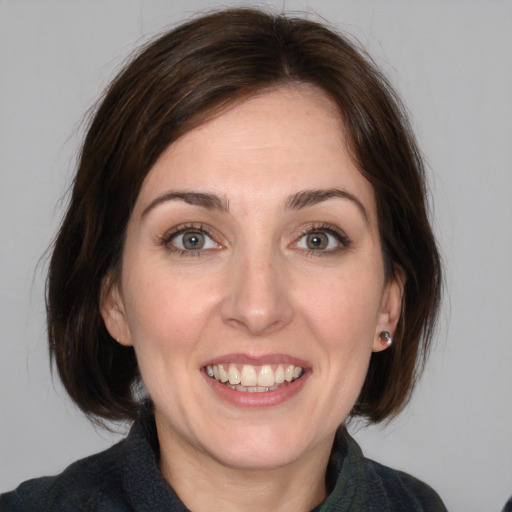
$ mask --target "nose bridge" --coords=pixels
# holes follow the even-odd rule
[[[280,258],[279,252],[269,240],[259,243],[253,240],[241,245],[234,256],[229,271],[228,295],[225,302],[224,313],[225,320],[234,325],[245,329],[256,335],[268,333],[285,325],[292,319],[292,309],[287,296],[285,283],[286,279],[285,270]]]

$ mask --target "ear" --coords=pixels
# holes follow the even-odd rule
[[[113,281],[111,278],[106,278],[103,283],[100,300],[100,311],[106,327],[110,335],[120,344],[126,346],[132,346],[131,338],[121,293],[118,283]]]
[[[390,346],[390,343],[383,342],[380,336],[380,332],[387,331],[393,336],[401,314],[404,289],[406,280],[405,273],[401,267],[396,265],[392,276],[388,279],[383,292],[381,306],[377,323],[372,352],[378,352],[384,350]]]

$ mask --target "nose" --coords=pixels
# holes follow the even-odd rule
[[[289,324],[293,317],[293,309],[290,299],[290,291],[286,286],[286,271],[279,263],[278,258],[273,258],[269,249],[264,255],[262,250],[255,253],[238,256],[229,268],[227,279],[227,292],[222,305],[222,316],[224,321],[234,327],[245,331],[256,336],[263,336],[280,329]]]

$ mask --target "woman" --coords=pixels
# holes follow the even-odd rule
[[[441,265],[427,217],[422,163],[398,99],[380,73],[346,40],[319,24],[242,9],[219,12],[188,22],[151,43],[116,77],[98,108],[84,142],[69,208],[55,243],[49,271],[47,296],[50,351],[68,393],[87,415],[98,420],[135,420],[128,438],[107,451],[78,462],[56,477],[28,481],[1,499],[2,510],[193,510],[405,510],[446,510],[436,492],[412,477],[366,459],[343,427],[345,420],[360,416],[374,423],[395,417],[407,402],[428,350],[439,302]]]

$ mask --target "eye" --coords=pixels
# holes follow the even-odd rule
[[[320,233],[310,233],[304,236],[306,245],[308,249],[315,250],[321,250],[329,248],[330,242],[332,242],[328,234],[319,232]]]
[[[299,238],[296,244],[296,248],[317,252],[334,252],[349,246],[348,238],[343,234],[331,228],[323,227],[325,228],[316,228],[310,229]]]
[[[220,245],[214,241],[212,237],[203,229],[195,228],[184,228],[171,233],[165,237],[164,243],[170,249],[182,253],[194,253],[194,252],[220,248]]]

